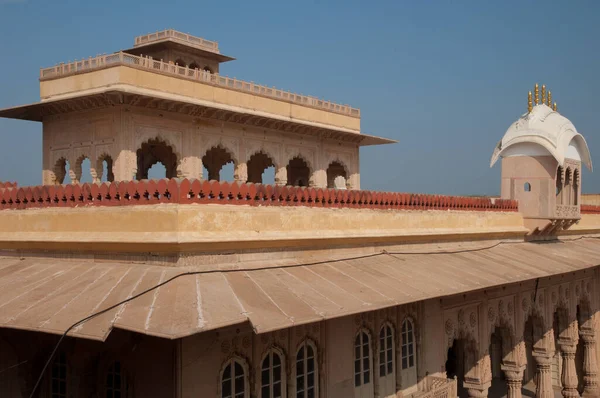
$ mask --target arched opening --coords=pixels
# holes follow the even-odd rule
[[[128,379],[123,369],[122,365],[120,361],[115,361],[111,363],[106,372],[105,379],[105,389],[107,398],[128,398],[130,395],[129,388]]]
[[[165,142],[157,138],[146,141],[137,151],[137,171],[136,178],[137,180],[148,179],[148,174],[151,167],[160,162],[165,168],[164,178],[172,178],[176,177],[177,157],[172,148]]]
[[[563,181],[563,169],[560,165],[557,169],[556,178],[556,204],[558,205],[562,205],[563,201],[562,202]]]
[[[113,162],[112,158],[108,155],[104,154],[99,157],[97,163],[96,169],[97,177],[100,182],[113,182],[114,180],[113,166]]]
[[[575,169],[573,175],[573,205],[579,205],[579,192],[580,178],[580,174],[579,169]]]
[[[209,66],[205,66],[203,69],[203,71],[207,72],[211,74],[213,73],[213,71]]]
[[[88,157],[83,157],[78,160],[78,164],[77,171],[78,171],[77,180],[80,183],[92,183],[91,167],[91,163]]]
[[[147,178],[147,179],[151,180],[155,180],[167,178],[166,175],[166,168],[160,161],[155,163],[148,169]]]
[[[290,160],[286,167],[287,171],[287,179],[288,177],[287,185],[305,187],[309,185],[309,182],[311,171],[306,161],[302,157],[297,156]]]
[[[54,168],[55,180],[55,185],[67,184],[71,184],[70,171],[70,165],[69,161],[64,158],[60,158],[56,163]]]
[[[247,367],[246,363],[240,358],[232,358],[227,361],[221,372],[220,395],[221,398],[249,398],[249,393]]]
[[[50,369],[51,377],[51,396],[58,398],[65,398],[69,396],[69,379],[67,359],[66,353],[63,351],[57,353],[53,360],[51,370]]]
[[[202,158],[202,162],[207,172],[204,176],[205,179],[218,181],[225,180],[233,181],[234,171],[234,160],[230,153],[220,145],[218,145],[209,149]]]
[[[248,182],[255,183],[264,183],[263,179],[265,172],[268,168],[272,168],[274,174],[274,163],[272,159],[267,155],[261,151],[256,153],[252,155],[247,163],[248,178]]]
[[[347,180],[348,176],[344,165],[337,161],[333,161],[335,162],[330,163],[326,171],[327,177],[327,188],[346,189],[347,185]]]
[[[530,391],[536,391],[535,382],[537,363],[533,355],[534,347],[541,346],[544,344],[543,340],[544,332],[543,319],[538,315],[530,315],[524,325],[524,338],[527,364],[524,372],[523,387]]]
[[[282,352],[277,349],[272,349],[264,356],[261,366],[261,380],[260,378],[261,387],[260,398],[275,398],[285,396],[284,394],[286,389],[285,387],[286,377],[285,363]]]
[[[401,354],[400,359],[402,388],[405,395],[407,395],[417,390],[417,377],[416,344],[414,322],[409,318],[405,318],[401,327]]]
[[[489,348],[492,376],[492,381],[488,396],[493,397],[502,397],[507,395],[507,383],[502,366],[514,347],[509,329],[505,327],[496,326],[493,331],[490,337],[490,344]]]
[[[454,339],[451,347],[447,351],[447,359],[445,364],[446,374],[449,379],[456,378],[457,380],[457,396],[461,397],[466,396],[466,392],[463,386],[465,370],[465,339]]]
[[[370,397],[372,394],[373,386],[372,381],[371,350],[370,335],[364,330],[360,330],[355,338],[354,349],[354,377],[355,397],[359,398],[366,397]]]
[[[565,172],[565,176],[564,193],[565,198],[563,198],[563,203],[567,205],[571,205],[572,203],[572,173],[570,168],[568,167]]]
[[[316,347],[313,342],[309,340],[305,340],[298,349],[295,360],[295,392],[294,396],[297,398],[315,398],[319,396],[319,377],[318,360]]]
[[[175,62],[178,66],[186,68],[184,67],[186,67],[186,63],[182,59],[178,58]]]
[[[389,323],[385,323],[381,328],[379,334],[379,354],[378,358],[379,372],[379,395],[386,397],[395,395],[396,391],[396,377],[395,354],[394,327]]]
[[[524,185],[524,191],[527,192],[531,192],[531,184],[528,182],[527,181]]]
[[[191,62],[193,63],[190,63],[189,68],[192,69],[199,69],[199,65],[195,62]]]

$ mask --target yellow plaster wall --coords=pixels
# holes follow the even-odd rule
[[[40,93],[42,100],[47,100],[57,96],[62,96],[88,90],[99,89],[118,84],[188,97],[193,99],[207,101],[229,106],[242,108],[273,115],[354,130],[358,133],[360,129],[360,119],[357,118],[260,96],[228,89],[208,84],[159,73],[147,71],[125,66],[116,66],[90,72],[40,82]]]
[[[301,246],[359,244],[378,242],[448,240],[523,236],[526,232],[520,214],[514,212],[412,211],[357,209],[323,209],[303,207],[256,207],[236,205],[188,205],[165,204],[153,205],[114,207],[62,208],[19,210],[5,210],[0,212],[0,248],[21,247],[29,248],[66,245],[65,249],[74,250],[74,242],[87,248],[102,247],[106,250],[146,251],[213,250]]]

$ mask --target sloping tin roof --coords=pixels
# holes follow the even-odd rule
[[[444,252],[439,252],[438,245],[421,245],[418,251],[404,254],[380,252],[351,259],[329,258],[304,258],[280,260],[274,264],[244,264],[215,271],[202,271],[195,275],[184,275],[123,305],[117,307],[73,329],[69,335],[104,341],[113,327],[173,339],[248,321],[258,334],[297,325],[437,297],[444,296],[591,268],[600,264],[600,241],[592,238],[549,243],[508,243],[498,245],[488,242],[446,245]],[[107,308],[171,278],[194,269],[149,265],[41,258],[0,257],[0,327],[30,330],[60,334],[73,324],[91,314]]]

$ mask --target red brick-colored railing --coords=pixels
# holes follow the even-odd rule
[[[583,203],[580,207],[580,213],[583,214],[600,214],[600,206],[592,205],[583,205]]]
[[[195,203],[270,206],[303,206],[337,208],[346,208],[438,210],[501,211],[506,212],[519,210],[516,201],[510,200],[417,194],[325,189],[277,186],[257,184],[247,184],[181,179],[164,179],[94,184],[43,186],[12,188],[0,190],[0,209],[17,209],[57,207],[114,206],[172,203],[190,204]]]
[[[17,183],[15,182],[4,182],[0,181],[0,189],[15,188],[17,188]]]

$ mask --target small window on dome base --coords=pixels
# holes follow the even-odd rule
[[[527,182],[527,183],[524,184],[524,191],[527,192],[531,192],[531,184]]]

